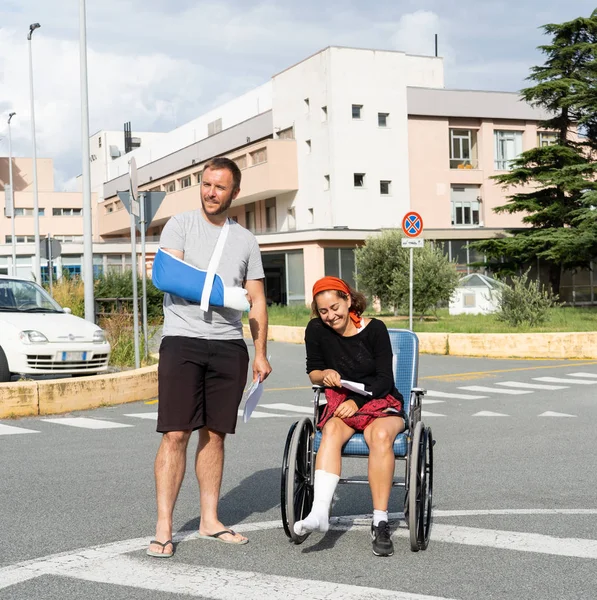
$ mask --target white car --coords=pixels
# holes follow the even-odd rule
[[[0,382],[10,381],[12,374],[40,375],[53,374],[91,375],[107,370],[110,352],[110,346],[102,329],[94,324],[70,314],[70,309],[60,307],[44,289],[34,282],[14,277],[0,276]]]

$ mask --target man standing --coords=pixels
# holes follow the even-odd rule
[[[155,463],[156,492],[158,517],[155,537],[147,551],[148,555],[166,558],[173,555],[172,532],[173,511],[185,472],[187,446],[193,430],[199,429],[199,441],[195,459],[196,473],[200,489],[201,516],[199,535],[226,543],[243,544],[248,542],[247,538],[225,527],[220,521],[217,513],[224,462],[224,442],[226,434],[235,432],[238,409],[246,382],[249,359],[247,348],[242,336],[241,311],[229,308],[211,306],[204,312],[198,304],[172,294],[164,294],[164,324],[158,372],[159,399],[157,431],[163,434]],[[221,258],[215,267],[225,286],[246,288],[250,302],[249,321],[255,348],[253,379],[265,380],[271,371],[266,355],[268,319],[263,281],[264,273],[259,248],[254,235],[228,217],[229,207],[240,191],[241,172],[235,162],[226,158],[214,158],[205,165],[201,181],[201,208],[173,216],[165,226],[160,238],[160,249],[200,269],[207,271],[217,246],[222,244],[221,235],[226,230]]]

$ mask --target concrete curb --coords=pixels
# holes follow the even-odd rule
[[[555,333],[485,334],[418,333],[420,353],[450,355],[468,357],[515,358],[579,359],[597,359],[597,332],[559,332]],[[280,326],[270,325],[268,339],[274,341],[297,343],[303,343],[305,327]],[[245,325],[244,334],[250,337],[249,327]]]
[[[157,398],[157,364],[139,369],[89,377],[67,379],[17,382],[0,384],[0,418],[6,418],[55,414],[78,410],[83,410],[102,406],[120,404]]]

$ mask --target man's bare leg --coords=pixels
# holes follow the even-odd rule
[[[156,487],[157,511],[158,515],[155,539],[163,543],[172,539],[172,530],[173,512],[176,501],[184,476],[186,465],[186,453],[191,431],[176,431],[164,433],[157,454],[154,467]],[[149,549],[155,552],[170,553],[173,549],[169,544],[165,547],[151,543]]]
[[[218,506],[223,472],[224,458],[224,444],[226,434],[214,431],[205,427],[199,430],[199,442],[196,457],[196,473],[200,489],[201,515],[199,534],[204,535],[212,535],[228,528],[218,519]],[[247,538],[238,534],[225,534],[219,537],[224,541],[241,541]]]

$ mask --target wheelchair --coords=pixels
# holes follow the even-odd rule
[[[396,460],[405,461],[405,475],[403,481],[394,478],[393,487],[405,487],[404,506],[403,510],[409,531],[410,547],[413,552],[427,549],[429,541],[432,521],[433,458],[434,443],[431,428],[425,426],[421,419],[421,402],[426,390],[417,387],[418,373],[418,337],[409,330],[389,329],[393,355],[393,368],[396,387],[403,396],[406,427],[395,439],[393,447]],[[284,531],[294,544],[301,544],[310,533],[300,536],[294,532],[294,523],[305,518],[311,510],[313,499],[313,489],[316,454],[321,442],[321,431],[317,430],[320,396],[325,387],[314,385],[314,418],[305,417],[293,424],[289,430],[284,451],[281,478],[281,509]],[[355,433],[342,449],[342,457],[368,457],[369,450],[362,433]],[[339,484],[368,484],[368,479],[340,478]]]

